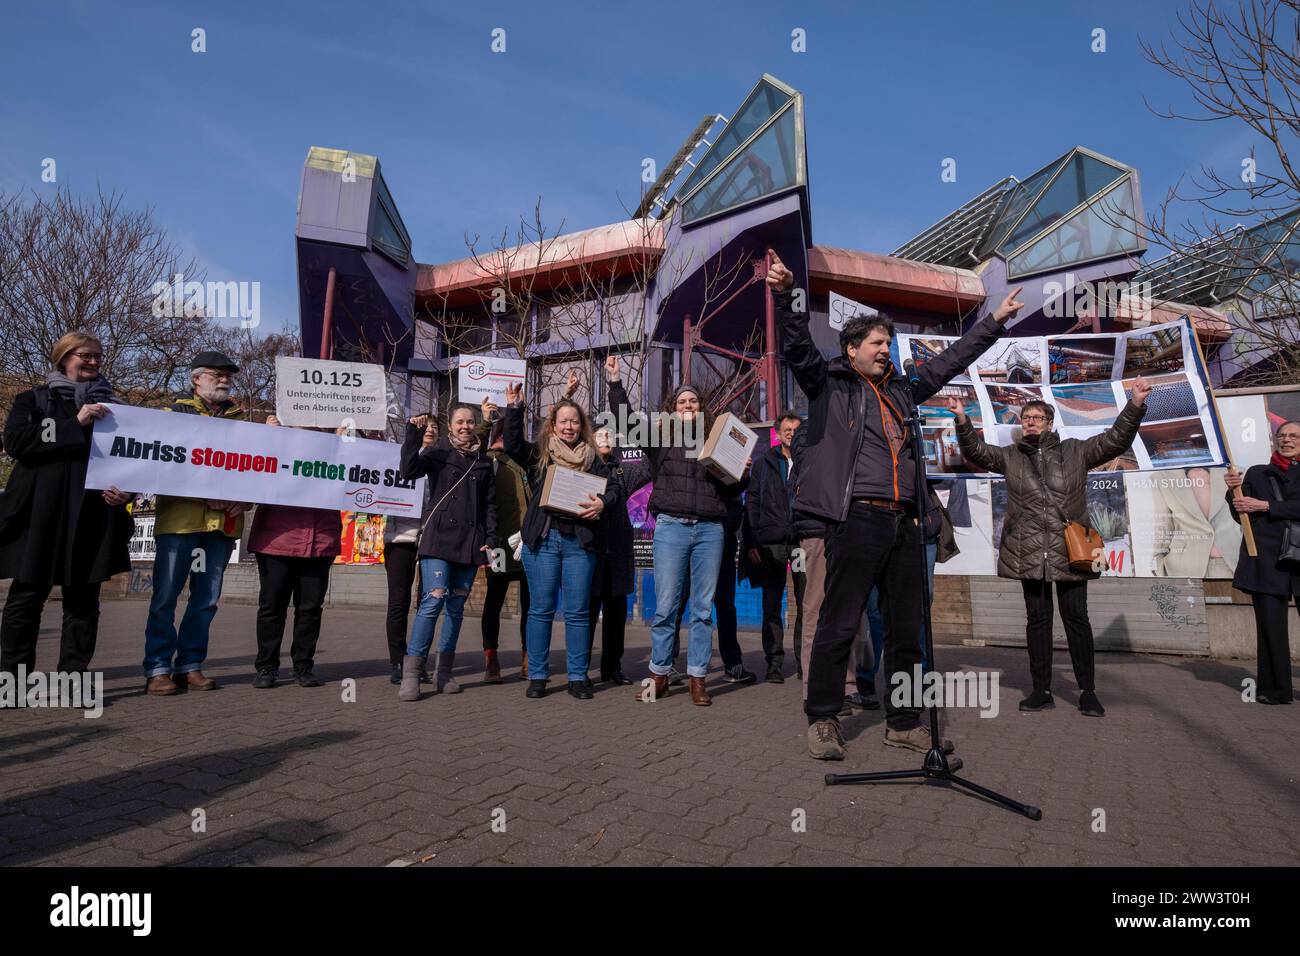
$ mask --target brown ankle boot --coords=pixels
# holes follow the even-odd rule
[[[499,684],[503,682],[497,651],[494,649],[484,649],[485,667],[485,677],[484,682],[488,684]]]
[[[653,692],[653,696],[650,700],[657,700],[668,695],[669,689],[669,680],[668,675],[659,675],[651,673],[649,676],[652,682]],[[651,687],[644,686],[638,686],[636,693],[637,700],[647,700],[646,696]]]
[[[692,703],[698,706],[710,706],[712,702],[710,697],[705,687],[705,682],[703,678],[693,677],[689,677],[689,691]]]

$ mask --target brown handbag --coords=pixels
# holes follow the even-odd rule
[[[1051,500],[1062,522],[1069,566],[1072,571],[1087,574],[1100,572],[1099,559],[1104,553],[1104,541],[1097,531],[1080,522],[1068,519],[1054,497],[1042,474],[1035,456],[1028,456],[1043,489],[1043,493]]]

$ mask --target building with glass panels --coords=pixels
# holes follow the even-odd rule
[[[1160,322],[1189,314],[1209,352],[1216,352],[1232,331],[1215,298],[1227,280],[1248,283],[1225,257],[1222,276],[1186,278],[1175,263],[1143,270],[1142,198],[1137,169],[1078,145],[1023,179],[1007,176],[889,254],[817,245],[813,239],[803,95],[773,76],[764,74],[730,117],[708,114],[655,179],[630,218],[562,236],[527,235],[511,247],[476,249],[466,258],[432,265],[413,262],[409,235],[375,157],[313,147],[302,174],[297,233],[302,335],[306,354],[376,360],[391,367],[400,398],[414,411],[443,406],[456,397],[456,366],[462,353],[527,359],[535,412],[553,401],[570,366],[584,369],[582,398],[595,408],[604,401],[598,365],[609,351],[622,352],[636,368],[633,399],[651,406],[681,380],[711,389],[714,403],[753,421],[770,420],[780,407],[804,405],[797,386],[780,361],[780,344],[763,278],[767,250],[775,250],[807,292],[815,341],[829,356],[839,351],[830,309],[839,297],[889,314],[901,330],[954,334],[978,319],[1013,286],[1024,286],[1021,334],[1122,329],[1138,319]],[[1157,293],[1153,302],[1133,292],[1148,277]],[[1289,238],[1291,223],[1268,227]]]

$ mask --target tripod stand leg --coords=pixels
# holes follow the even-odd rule
[[[824,777],[826,785],[867,783],[891,780],[924,778],[927,774],[926,770],[910,770],[906,771],[887,771],[867,773],[837,774],[828,774]]]
[[[950,773],[946,775],[946,780],[957,786],[964,788],[1036,821],[1042,819],[1042,811],[1038,807],[1021,803],[1012,799]]]

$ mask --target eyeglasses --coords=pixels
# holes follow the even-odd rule
[[[1025,415],[1021,417],[1021,421],[1026,423],[1031,422],[1042,422],[1044,423],[1050,420],[1046,416],[1033,414],[1029,415]]]
[[[1300,434],[1292,433],[1285,433],[1287,434],[1278,433],[1275,440],[1279,443],[1288,442],[1286,443],[1300,441]]]
[[[219,381],[223,380],[230,381],[233,376],[231,372],[227,371],[220,371],[208,369],[204,369],[201,374],[205,375]]]
[[[72,354],[84,362],[101,362],[103,357],[102,353],[82,352],[73,352]]]

